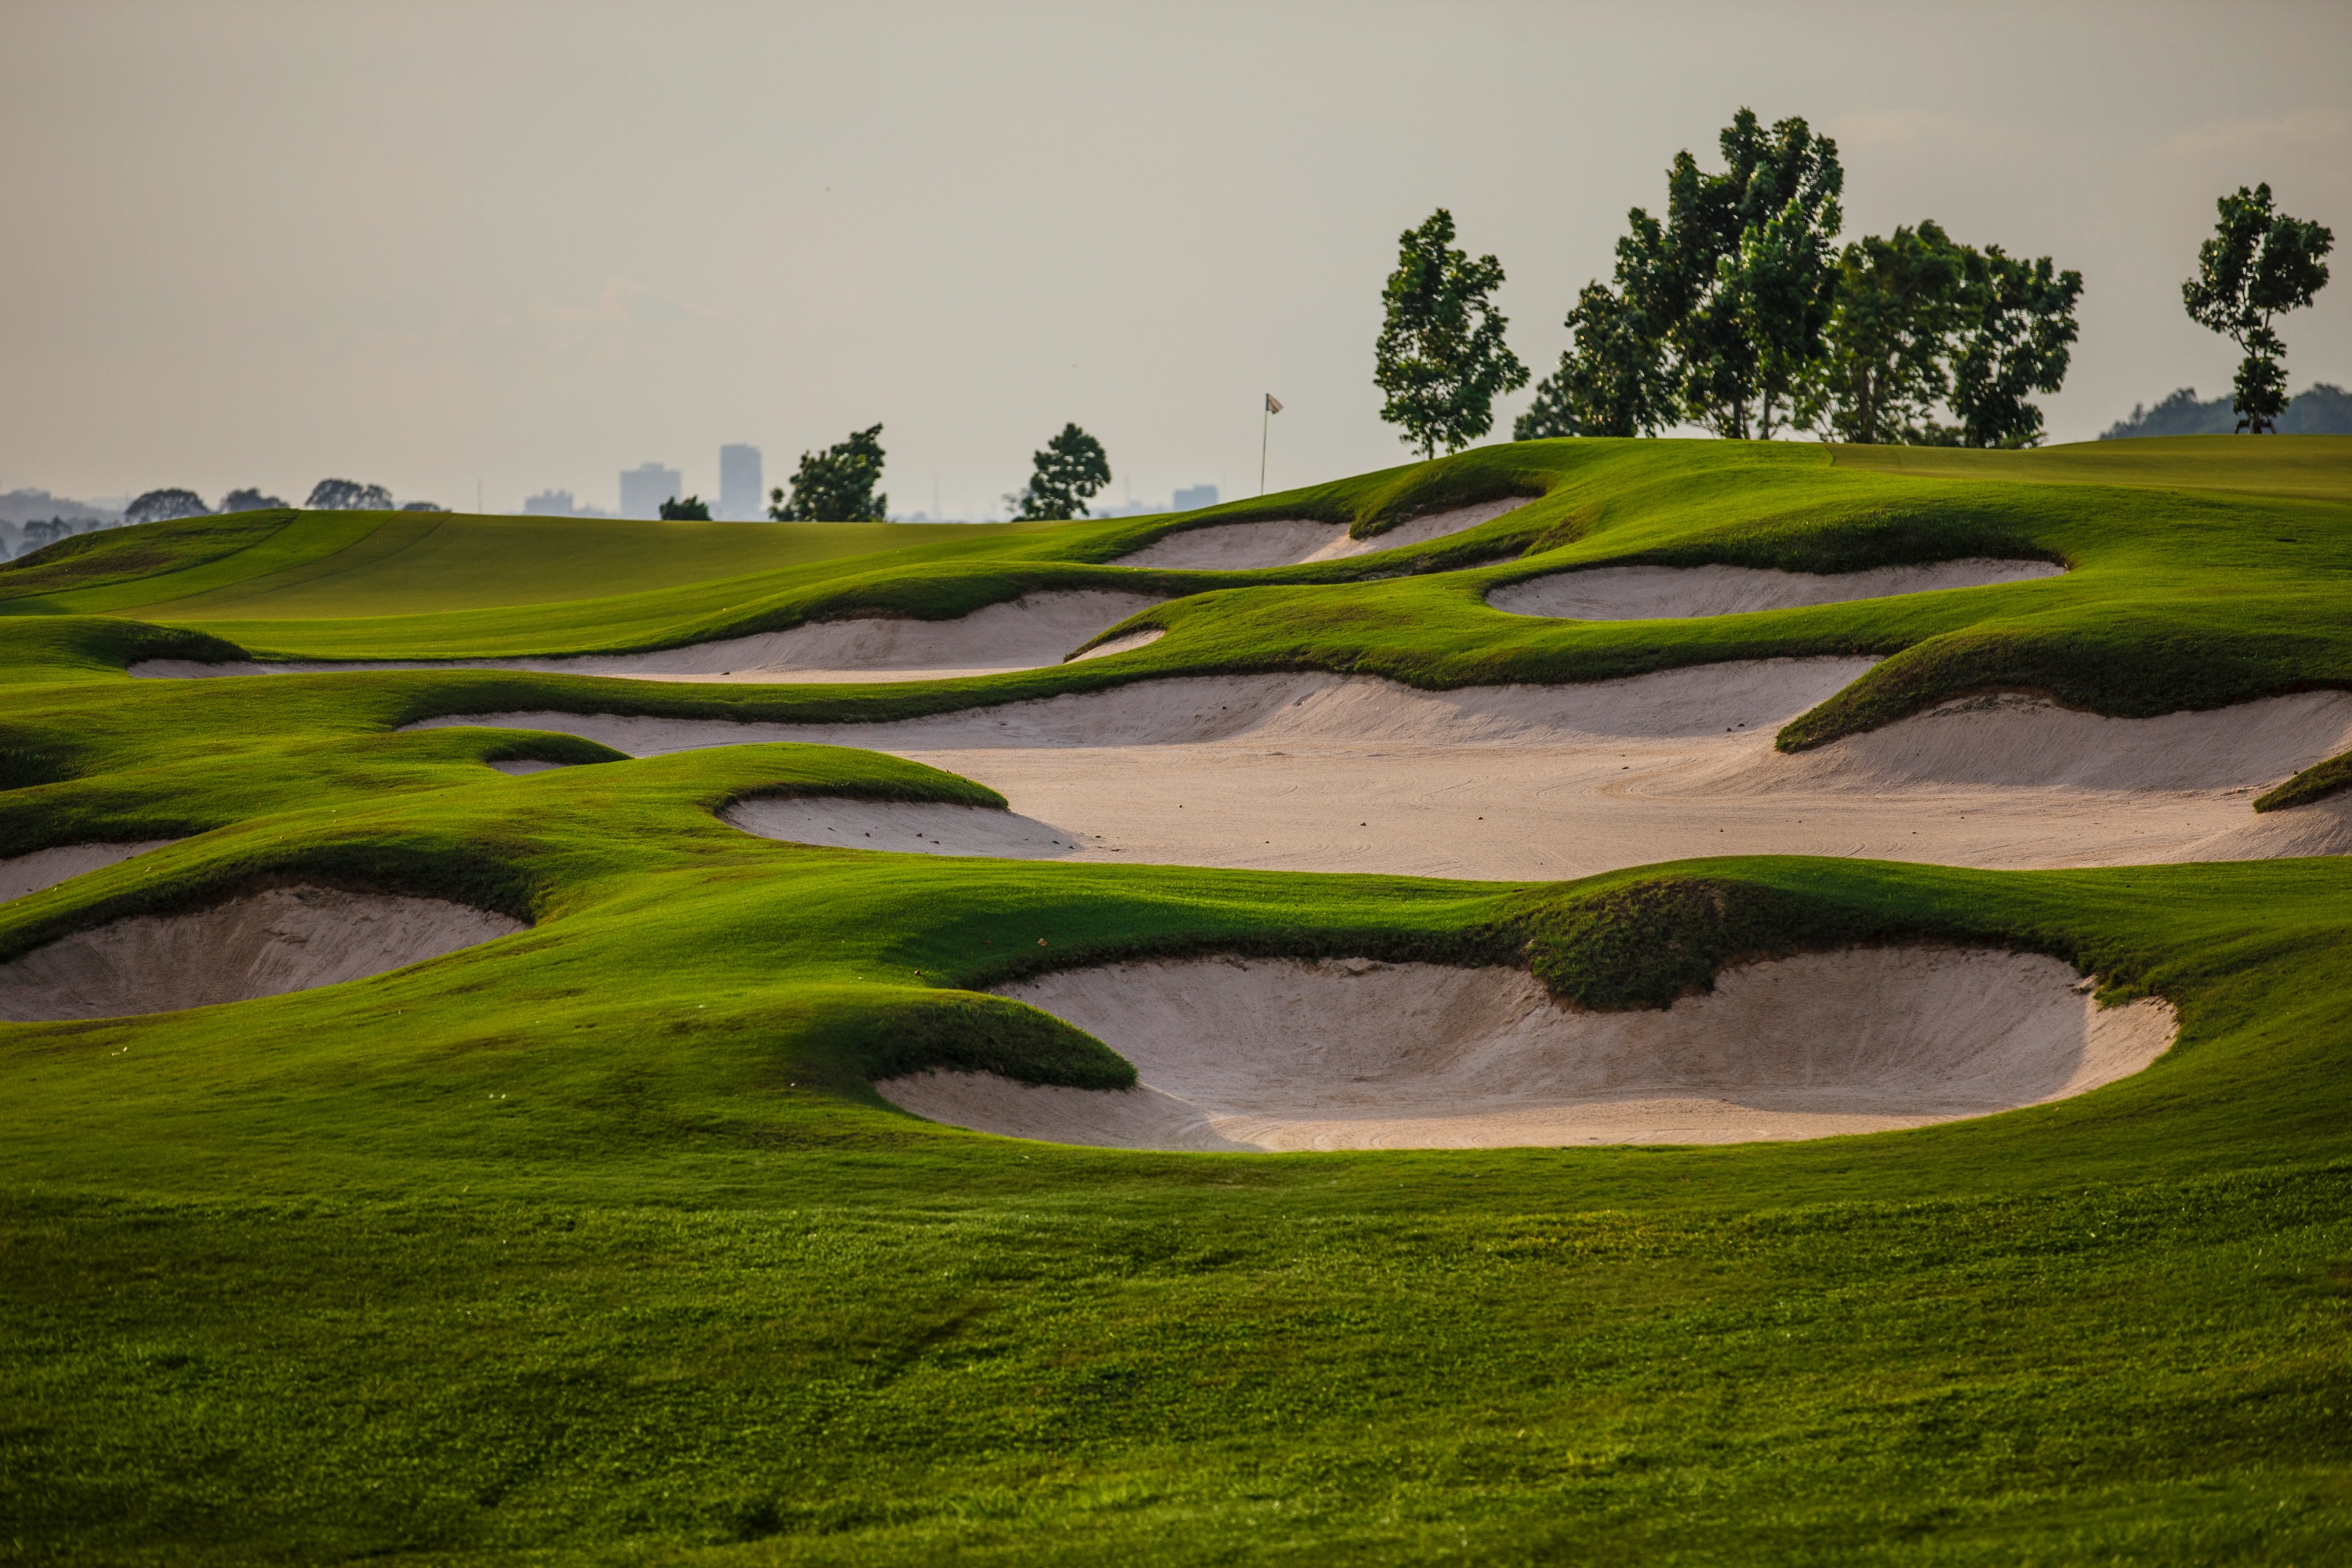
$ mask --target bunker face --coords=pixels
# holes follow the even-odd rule
[[[20,898],[93,870],[110,866],[176,841],[167,840],[83,844],[59,847],[0,860],[0,903]]]
[[[2063,574],[2063,567],[2043,561],[1971,558],[1922,565],[1899,566],[1827,575],[1715,565],[1688,568],[1649,566],[1606,567],[1554,574],[1496,588],[1486,599],[1491,607],[1516,615],[1587,620],[1688,618],[1801,607],[1933,591],[2035,580]]]
[[[1508,498],[1414,518],[1366,540],[1350,538],[1347,525],[1293,520],[1209,525],[1179,531],[1117,561],[1118,565],[1177,570],[1251,570],[1352,557],[1431,542],[1482,525],[1528,504],[1527,498]]]
[[[269,889],[184,914],[134,917],[61,939],[0,966],[0,1018],[17,1021],[93,1018],[163,1012],[286,994],[373,975],[442,955],[523,929],[521,921],[467,906],[441,900],[298,887]]]
[[[1044,1089],[982,1074],[920,1074],[877,1085],[893,1103],[936,1121],[1007,1135],[1128,1148],[1282,1150],[1786,1140],[1905,1128],[2068,1098],[2140,1070],[2170,1047],[2176,1020],[2160,1001],[2101,1010],[2067,964],[2039,956],[1928,946],[1815,954],[1724,970],[1712,994],[1686,997],[1666,1011],[1595,1014],[1559,1008],[1524,971],[1369,963],[1214,960],[1118,965],[1061,972],[1003,989],[1100,1037],[1137,1066],[1141,1085],[1131,1092]]]
[[[754,742],[803,741],[888,752],[980,781],[1077,847],[1075,859],[1511,879],[1571,878],[1635,865],[1715,854],[1809,854],[2018,868],[2342,853],[2352,847],[2352,799],[2255,816],[2252,797],[2304,767],[2352,747],[2352,692],[2313,692],[2152,719],[2110,720],[2026,698],[1970,699],[1803,753],[1775,751],[1778,728],[1866,672],[1866,658],[1738,661],[1580,685],[1492,687],[1429,693],[1373,678],[1307,674],[1140,680],[1097,691],[876,724],[794,725],[536,711],[423,721],[572,732],[635,755]]]
[[[756,836],[795,844],[831,847],[1008,858],[1061,858],[1079,852],[1078,836],[1034,819],[993,808],[925,803],[877,802],[835,797],[798,797],[741,801],[720,812],[721,820]]]
[[[887,681],[955,678],[1049,666],[1100,633],[1160,600],[1138,594],[1087,591],[1034,594],[944,621],[874,617],[811,623],[787,630],[635,655],[450,660],[320,661],[205,665],[184,660],[150,660],[130,667],[133,676],[172,678],[410,668],[495,668],[698,682]],[[1089,657],[1120,650],[1106,647]]]

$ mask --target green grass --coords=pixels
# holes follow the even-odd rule
[[[184,682],[125,679],[139,658],[230,656],[246,622],[157,626],[63,601],[212,571],[279,540],[275,595],[330,592],[292,560],[302,517],[261,538],[131,531],[61,584],[53,562],[0,626],[0,856],[99,838],[183,841],[0,908],[0,959],[105,921],[295,880],[469,898],[531,928],[400,973],[305,994],[147,1018],[0,1026],[0,1557],[30,1562],[751,1563],[2317,1563],[2352,1551],[2352,865],[2327,859],[2028,873],[1775,857],[1700,861],[1551,886],[956,859],[789,847],[736,832],[714,814],[762,794],[999,804],[970,780],[864,751],[759,744],[632,761],[568,735],[401,723],[505,708],[845,717],[953,706],[1126,679],[1097,666],[883,689],[681,688],[504,672],[421,670]],[[2179,458],[2210,485],[2036,474],[2098,453],[1961,454],[1977,474],[1883,475],[1811,449],[1599,441],[1512,447],[1204,515],[1318,515],[1360,526],[1542,478],[1543,500],[1463,541],[1285,573],[1159,575],[1170,634],[1128,669],[1363,668],[1433,685],[1597,674],[1776,651],[1897,654],[1797,735],[1811,740],[1996,672],[2113,708],[2345,679],[2347,492],[2298,493],[2313,447],[2217,441]],[[2070,1101],[1897,1134],[1749,1146],[1236,1156],[1088,1151],[958,1133],[889,1110],[870,1079],[921,1066],[982,1068],[1040,1083],[1117,1085],[1132,1070],[1098,1042],[986,989],[1051,964],[1208,952],[1528,963],[1557,994],[1595,1007],[1658,1005],[1746,955],[1923,938],[2041,951],[2179,1010],[2181,1044],[2148,1071]],[[356,571],[343,621],[278,621],[269,647],[367,651],[649,638],[868,604],[917,614],[1040,585],[1123,581],[1116,552],[1181,519],[972,538],[595,600],[382,618]],[[2042,583],[1706,622],[1549,626],[1484,609],[1486,584],[1558,564],[1633,559],[1858,565],[1994,549],[2057,554],[2075,569]],[[519,756],[580,764],[517,779],[485,764]]]

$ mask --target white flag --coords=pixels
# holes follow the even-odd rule
[[[1283,411],[1283,405],[1272,394],[1267,393],[1265,399],[1265,412],[1269,414],[1277,414]]]

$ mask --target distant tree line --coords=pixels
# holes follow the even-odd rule
[[[2102,432],[2101,439],[2232,433],[2242,421],[2234,393],[2200,402],[2194,389],[2183,386],[2153,405],[2136,405],[2130,416]],[[2287,401],[2273,426],[2277,434],[2352,435],[2352,392],[2328,383],[2316,383]]]

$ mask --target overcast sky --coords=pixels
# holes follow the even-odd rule
[[[2184,319],[2177,292],[2221,191],[2268,179],[2287,210],[2335,226],[2352,269],[2352,5],[1319,5],[100,4],[0,5],[0,483],[84,497],[256,484],[295,499],[322,474],[387,484],[400,496],[506,511],[548,486],[612,508],[619,468],[655,458],[709,494],[722,441],[760,445],[775,483],[801,450],[882,421],[893,509],[978,515],[1024,478],[1030,452],[1071,419],[1107,443],[1116,501],[1206,480],[1231,497],[1257,488],[1262,392],[1276,394],[1270,481],[1279,489],[1403,460],[1370,380],[1380,291],[1400,230],[1448,205],[1469,248],[1502,258],[1513,346],[1539,376],[1558,357],[1574,290],[1606,269],[1628,205],[1662,206],[1664,167],[1685,146],[1716,166],[1715,135],[1737,107],[1809,120],[1842,147],[1849,237],[1933,216],[1961,239],[2055,258],[2086,278],[2074,373],[2047,407],[2053,439],[2083,439],[2178,385],[2225,392],[2234,353]],[[2352,381],[2352,277],[2341,276],[2316,308],[2286,320],[2291,385]]]

